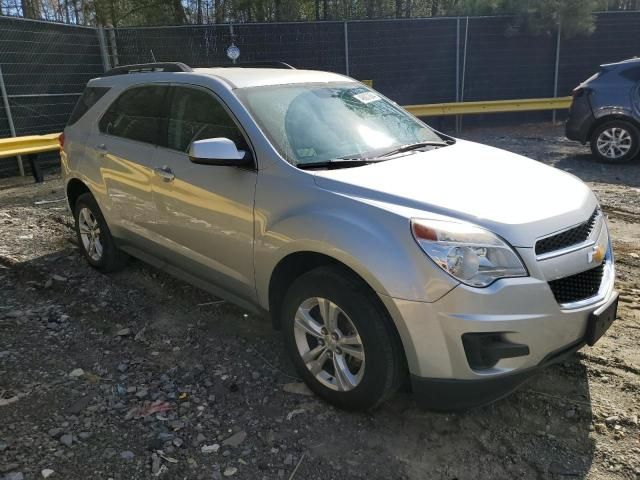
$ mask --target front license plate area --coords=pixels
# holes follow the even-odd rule
[[[604,334],[609,328],[616,318],[617,314],[618,299],[617,296],[613,302],[612,302],[601,311],[597,311],[591,314],[588,323],[586,337],[586,341],[589,346],[593,346]]]

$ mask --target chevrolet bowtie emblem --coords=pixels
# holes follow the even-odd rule
[[[600,264],[604,260],[605,254],[605,249],[601,245],[597,245],[592,248],[592,250],[588,252],[588,262],[591,263],[596,263]]]

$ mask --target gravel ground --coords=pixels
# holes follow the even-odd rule
[[[464,137],[525,154],[578,175],[594,188],[609,219],[617,255],[620,318],[596,347],[585,349],[568,361],[544,371],[511,396],[492,405],[459,414],[439,414],[418,409],[408,394],[400,394],[371,415],[342,412],[315,398],[301,385],[284,353],[281,338],[266,322],[135,260],[123,271],[106,277],[88,267],[76,247],[60,179],[55,174],[38,186],[18,178],[0,180],[0,479],[140,479],[149,478],[212,479],[229,477],[243,479],[489,479],[538,478],[640,479],[640,294],[637,280],[640,267],[640,164],[608,168],[591,160],[587,148],[564,140],[560,127],[545,126],[468,130]]]

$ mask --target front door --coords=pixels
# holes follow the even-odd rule
[[[167,172],[164,178],[155,178],[153,189],[159,220],[153,227],[163,243],[175,255],[167,261],[244,299],[255,300],[253,260],[253,208],[257,174],[256,170],[222,166],[197,165],[189,161],[187,152],[191,143],[199,139],[225,137],[233,140],[240,150],[248,150],[246,139],[226,109],[211,91],[199,87],[183,86],[171,86],[165,148],[158,147],[154,159],[155,167]]]

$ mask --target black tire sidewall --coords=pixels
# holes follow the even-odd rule
[[[590,145],[593,155],[601,162],[611,164],[626,163],[634,160],[640,152],[640,133],[637,127],[631,123],[623,120],[612,120],[607,122],[606,122],[596,128],[591,136]],[[623,128],[628,131],[632,139],[632,147],[626,155],[617,159],[610,159],[600,154],[597,147],[597,139],[603,131],[610,128]]]
[[[344,276],[329,268],[319,268],[300,277],[290,288],[285,297],[282,309],[282,322],[285,344],[297,370],[311,389],[322,398],[339,407],[346,409],[369,410],[374,408],[389,397],[398,388],[402,357],[389,324],[391,320],[382,306],[361,283]],[[349,317],[357,329],[362,340],[365,357],[365,370],[361,383],[351,390],[346,392],[334,391],[320,383],[308,369],[302,360],[297,348],[294,332],[294,319],[298,306],[305,300],[312,297],[320,297],[329,299],[341,308]]]
[[[113,238],[107,224],[95,199],[90,193],[85,193],[78,198],[74,206],[74,215],[76,236],[79,247],[88,263],[95,268],[101,271],[111,271],[117,269],[122,263]],[[79,214],[82,208],[88,208],[96,219],[100,228],[100,240],[103,246],[103,254],[99,261],[92,259],[86,250],[82,241],[79,228]]]

